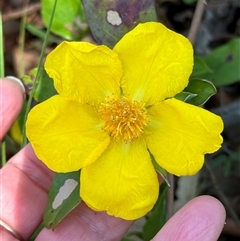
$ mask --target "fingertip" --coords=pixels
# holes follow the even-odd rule
[[[0,81],[0,120],[1,126],[0,135],[0,139],[2,139],[15,120],[19,114],[22,108],[24,100],[24,93],[23,88],[20,83],[11,77],[9,78],[1,78]]]
[[[23,92],[24,95],[25,93],[25,88],[21,80],[16,77],[12,76],[7,76],[4,78],[9,79],[15,81],[17,83],[18,83],[21,88]]]
[[[202,227],[202,230],[201,237],[208,237],[208,238],[204,240],[217,240],[225,224],[226,216],[226,212],[224,207],[222,203],[217,199],[211,196],[204,195],[198,197],[194,199],[190,202],[191,206],[190,205],[191,209],[195,209],[197,210],[197,214],[195,215],[198,215],[200,220],[203,220],[200,224],[199,230],[195,229],[195,232],[199,231]]]
[[[16,97],[23,99],[25,92],[25,88],[23,84],[20,79],[17,78],[13,76],[8,76],[4,78],[0,78],[0,87],[1,99],[5,101],[6,101],[6,99],[2,99],[6,97],[6,96],[10,98],[10,97],[14,98],[16,94],[18,96]]]
[[[193,199],[190,203],[190,211],[193,210],[192,213],[195,211],[195,218],[191,218],[192,226],[193,228],[191,233],[189,236],[191,237],[198,236],[198,240],[204,240],[208,241],[217,240],[220,235],[225,223],[226,217],[226,212],[224,207],[222,203],[217,199],[211,196],[204,195]]]
[[[154,238],[153,241],[157,241],[168,240],[188,241],[192,240],[199,241],[205,240],[206,241],[210,241],[217,240],[222,230],[225,223],[226,213],[224,208],[220,201],[213,197],[209,196],[200,196],[195,198],[189,202],[174,215],[164,226],[160,231]]]
[[[210,215],[211,213],[211,218],[214,222],[214,220],[221,222],[224,225],[226,217],[226,213],[225,209],[223,205],[219,200],[214,197],[206,195],[204,195],[193,199],[190,203],[192,205],[196,208],[199,207],[200,209],[198,210],[203,211],[207,214],[205,215]],[[204,210],[203,208],[204,205]]]

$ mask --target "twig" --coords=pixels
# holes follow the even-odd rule
[[[237,226],[240,227],[240,220],[239,220],[237,215],[224,194],[218,184],[218,182],[209,165],[207,161],[206,160],[204,164],[206,168],[212,181],[214,187],[218,195],[220,200],[221,200],[225,207],[227,211],[231,217],[234,221]]]
[[[4,22],[14,19],[20,18],[24,15],[26,15],[36,12],[41,9],[41,3],[37,3],[35,4],[29,5],[29,6],[23,9],[14,11],[14,12],[9,13],[5,14],[2,16],[3,20],[3,22]]]
[[[167,178],[170,184],[170,186],[167,190],[167,220],[168,220],[173,216],[174,212],[173,209],[174,211],[173,205],[174,207],[174,179],[173,175],[168,173],[167,176]]]
[[[190,43],[194,44],[199,27],[202,17],[203,14],[205,9],[205,4],[204,0],[198,0],[195,11],[194,13],[192,22],[190,28],[188,36],[188,39],[192,42]]]

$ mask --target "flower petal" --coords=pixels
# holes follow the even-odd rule
[[[99,211],[107,211],[108,214],[128,220],[136,219],[144,215],[151,210],[156,201],[158,196],[159,186],[157,175],[154,169],[145,144],[144,140],[136,140],[128,143],[120,142],[112,142],[96,162],[82,169],[81,174],[81,181],[80,195],[85,202],[89,206],[94,210]]]
[[[68,172],[75,171],[95,161],[105,149],[109,143],[109,137],[101,128],[102,124],[98,118],[93,108],[86,104],[81,104],[77,102],[69,101],[57,95],[36,106],[30,111],[26,125],[27,135],[37,156],[52,170],[58,172]]]
[[[223,129],[223,123],[220,117],[210,112],[199,107],[194,106],[175,99],[169,99],[161,103],[155,105],[149,109],[149,114],[151,119],[147,130],[152,133],[146,135],[146,140],[148,148],[155,158],[158,164],[169,172],[178,176],[183,175],[193,175],[202,167],[204,159],[204,154],[208,153],[212,153],[216,151],[220,148],[222,141],[221,133]]]
[[[192,71],[193,63],[193,52],[191,44],[185,37],[168,29],[159,23],[150,22],[148,23],[140,24],[134,29],[125,35],[116,45],[113,50],[119,55],[124,71],[121,85],[126,96],[130,95],[134,100],[147,102],[147,105],[151,105],[168,97],[173,97],[187,86],[188,79]]]
[[[96,46],[92,44],[84,42],[63,42],[54,50],[49,54],[44,65],[49,76],[53,78],[55,87],[59,94],[70,100],[74,100],[83,103],[88,103],[92,105],[99,103],[104,100],[105,97],[114,94],[119,95],[120,89],[119,89],[122,72],[122,67],[117,55],[112,50],[105,46]]]

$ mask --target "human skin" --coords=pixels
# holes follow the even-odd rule
[[[0,79],[0,139],[2,139],[10,127],[11,126],[21,110],[23,103],[24,99],[23,92],[23,86],[19,85],[20,84],[12,79],[8,78],[9,79]]]
[[[36,156],[30,143],[7,162],[0,172],[1,193],[0,198],[0,219],[10,225],[22,238],[22,240],[28,240],[34,231],[42,221],[43,214],[47,203],[47,196],[54,173],[45,166]],[[172,217],[152,240],[155,241],[169,241],[173,240],[182,241],[216,241],[220,234],[224,224],[225,218],[225,210],[221,203],[215,198],[208,196],[200,196],[189,202]],[[39,234],[35,241],[49,240],[47,241],[59,241],[63,240],[74,241],[81,240],[88,241],[99,240],[114,241],[122,238],[133,222],[107,215],[105,212],[96,212],[87,207],[82,201],[79,206],[70,213],[59,225],[54,231],[44,228]],[[1,97],[0,102],[1,138],[3,137],[20,112],[23,101],[23,92],[21,87],[15,82],[10,79],[0,79],[0,93]],[[0,228],[0,234],[1,240],[8,241],[18,240],[3,228]]]

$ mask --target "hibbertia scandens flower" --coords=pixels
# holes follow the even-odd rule
[[[221,132],[224,127],[221,118],[201,108],[183,102],[173,97],[187,86],[193,65],[193,51],[190,42],[184,37],[168,29],[159,23],[150,22],[140,24],[122,38],[113,49],[84,42],[63,42],[52,51],[46,59],[45,68],[50,77],[52,77],[58,94],[33,108],[28,116],[27,125],[27,135],[38,157],[52,170],[58,172],[71,172],[81,169],[80,182],[80,195],[82,199],[88,206],[97,211],[105,211],[109,214],[131,220],[142,216],[151,210],[157,199],[159,188],[159,182],[150,157],[150,152],[158,164],[169,172],[178,176],[195,174],[202,167],[205,153],[212,153],[219,149],[222,142]]]

